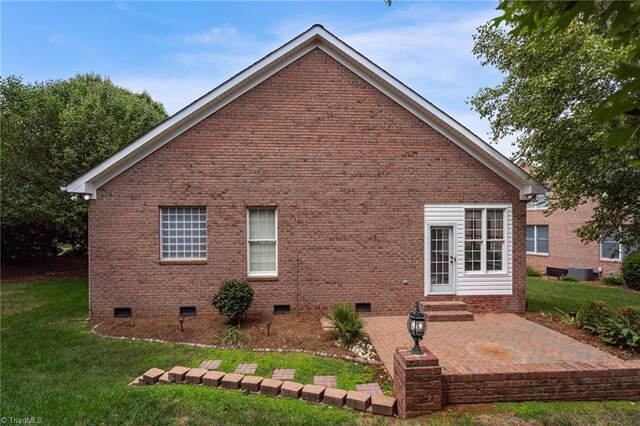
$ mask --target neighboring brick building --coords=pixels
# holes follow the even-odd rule
[[[271,312],[322,307],[348,302],[381,314],[405,314],[416,299],[441,297],[469,301],[475,310],[523,311],[525,300],[525,200],[544,189],[527,174],[459,124],[320,26],[315,26],[202,97],[67,186],[65,190],[89,197],[90,309],[92,320],[130,312],[135,316],[178,315],[180,308],[196,308],[198,313],[212,311],[209,301],[224,278],[248,278],[256,290],[252,309]]]
[[[567,269],[571,267],[583,267],[592,268],[596,273],[600,272],[604,276],[619,273],[621,261],[628,251],[611,238],[607,238],[602,243],[594,242],[584,244],[576,234],[576,230],[587,222],[593,216],[593,202],[586,203],[573,210],[558,210],[547,216],[546,211],[546,203],[543,196],[538,198],[538,202],[530,202],[527,206],[527,265],[532,268],[544,273],[547,267]]]

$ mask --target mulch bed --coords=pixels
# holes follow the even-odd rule
[[[623,350],[616,346],[607,345],[601,341],[598,337],[578,328],[573,325],[562,322],[561,316],[554,316],[553,322],[537,313],[528,313],[525,314],[525,318],[532,321],[586,344],[590,345],[619,358],[625,360],[635,360],[640,359],[640,352],[632,352],[629,350]]]
[[[335,345],[330,334],[321,328],[319,313],[301,313],[298,317],[294,314],[280,315],[270,315],[250,314],[240,327],[249,340],[238,347],[249,349],[280,349],[284,351],[303,350],[318,352],[341,356],[355,356],[354,353]],[[184,331],[180,332],[180,325],[176,316],[167,317],[110,319],[98,324],[95,329],[98,334],[115,337],[140,338],[157,339],[170,342],[193,343],[221,346],[229,346],[223,341],[225,329],[228,325],[226,318],[216,313],[207,313],[192,317],[186,317],[184,323]],[[268,337],[266,323],[271,320],[270,332]]]

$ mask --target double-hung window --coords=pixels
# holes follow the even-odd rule
[[[600,256],[601,260],[607,260],[622,261],[629,253],[634,252],[640,250],[640,247],[635,247],[631,249],[618,242],[615,238],[614,233],[606,234],[603,240],[600,244]]]
[[[248,276],[277,276],[278,271],[277,266],[277,208],[249,208],[247,211],[247,224]]]
[[[206,207],[161,207],[160,212],[161,244],[161,260],[200,259],[207,259],[207,248]]]
[[[549,229],[548,225],[528,225],[527,228],[526,245],[526,249],[527,253],[534,254],[549,254]]]
[[[478,209],[465,209],[465,271],[470,272],[501,272],[506,270],[505,260],[506,246],[506,209],[478,208]]]

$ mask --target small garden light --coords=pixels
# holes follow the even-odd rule
[[[418,301],[416,301],[414,309],[410,312],[407,323],[407,327],[409,332],[415,343],[415,346],[411,349],[410,353],[414,355],[423,355],[423,351],[419,348],[419,342],[422,340],[426,330],[426,325],[425,316],[420,310]]]
[[[270,335],[270,328],[272,324],[271,320],[270,322],[269,320],[267,323],[266,321],[267,333],[268,338]]]
[[[181,316],[178,318],[179,324],[180,322],[180,326],[181,332],[185,331],[183,329],[183,325],[185,318]]]

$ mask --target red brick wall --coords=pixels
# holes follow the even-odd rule
[[[210,311],[209,301],[222,279],[246,277],[246,206],[278,206],[279,276],[276,281],[254,282],[255,293],[254,310],[272,311],[274,304],[289,304],[296,309],[298,283],[301,308],[329,307],[338,302],[371,302],[374,314],[406,313],[412,302],[424,295],[424,204],[429,203],[513,203],[514,296],[501,299],[500,309],[521,311],[524,306],[524,264],[525,204],[519,200],[518,191],[461,149],[322,52],[316,49],[203,121],[100,188],[96,200],[90,201],[90,281],[92,318],[112,316],[114,307],[132,307],[134,316],[178,313],[178,306],[197,306],[199,313]],[[159,206],[206,206],[208,218],[208,262],[203,265],[159,265]]]
[[[603,275],[618,274],[620,269],[620,262],[615,261],[599,260],[599,244],[594,242],[585,245],[576,234],[576,229],[583,225],[592,217],[594,206],[590,203],[586,203],[575,210],[567,211],[556,211],[545,217],[545,210],[527,210],[527,225],[549,225],[549,256],[527,254],[527,265],[544,273],[547,267],[568,268],[572,266],[590,267],[597,271],[598,267],[602,267]]]
[[[442,404],[457,404],[514,401],[546,401],[569,400],[575,401],[594,400],[640,400],[640,361],[628,361],[617,366],[589,365],[582,363],[574,365],[560,364],[538,364],[520,365],[518,371],[505,371],[498,373],[474,374],[442,374]]]

